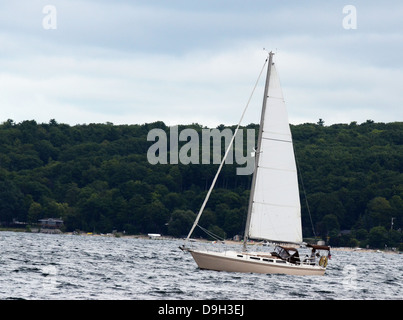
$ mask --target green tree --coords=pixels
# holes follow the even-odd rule
[[[25,209],[24,206],[24,196],[20,190],[13,182],[9,180],[0,181],[0,222],[4,222],[8,223],[15,219],[21,221],[25,221],[26,214],[24,214]]]
[[[247,212],[246,208],[235,208],[228,211],[227,212],[225,216],[225,221],[223,226],[223,230],[225,230],[227,236],[232,238],[236,235],[238,235],[243,234],[244,230],[244,223],[246,220],[246,212]]]
[[[324,236],[328,236],[331,232],[333,236],[337,235],[340,231],[340,227],[337,216],[333,214],[328,214],[323,217],[323,218],[321,222],[321,234]]]
[[[179,229],[181,217],[187,221],[190,215],[182,216],[172,213],[177,210],[198,212],[217,169],[218,165],[185,165],[181,164],[149,165],[147,158],[147,150],[153,143],[147,140],[147,133],[154,128],[170,131],[163,122],[139,125],[87,124],[71,126],[52,119],[46,124],[28,120],[18,123],[8,120],[0,124],[0,223],[7,223],[13,219],[31,221],[42,215],[63,215],[67,230],[81,229],[91,231],[114,229],[123,229],[131,233],[148,232],[167,232],[170,228],[165,223],[176,223]],[[291,126],[296,154],[312,219],[319,234],[331,236],[331,240],[343,245],[354,242],[354,236],[339,235],[341,229],[353,229],[361,246],[368,243],[370,230],[374,227],[381,226],[388,230],[387,245],[392,246],[399,241],[398,230],[403,228],[403,122],[377,123],[371,120],[363,123],[337,124],[324,126],[322,121]],[[230,237],[243,231],[249,191],[252,176],[236,176],[236,165],[225,164],[200,222],[203,227],[213,229],[220,228]],[[311,231],[311,221],[301,189],[303,229],[305,235]],[[188,126],[182,125],[178,129],[192,128],[200,132],[204,126],[193,124]],[[259,125],[251,124],[245,127],[258,130]],[[206,236],[196,228],[196,236]],[[218,129],[235,128],[222,125]],[[390,231],[393,217],[393,227]]]
[[[190,210],[181,210],[177,209],[172,212],[171,218],[168,225],[168,234],[169,234],[175,237],[183,237],[187,235],[191,228],[196,217],[196,214],[194,213]]]
[[[367,223],[371,226],[382,226],[387,227],[390,223],[392,216],[392,208],[389,202],[386,198],[382,197],[376,197],[370,200],[367,206]]]
[[[30,206],[28,211],[27,222],[32,223],[37,223],[41,216],[43,210],[41,204],[36,202],[32,202]]]
[[[369,233],[368,242],[369,245],[374,248],[384,248],[388,241],[388,233],[384,226],[378,226],[372,228]]]
[[[149,204],[147,204],[142,207],[143,213],[140,221],[142,226],[141,230],[144,233],[165,233],[166,228],[166,224],[167,224],[169,220],[168,211],[160,200],[155,200]]]

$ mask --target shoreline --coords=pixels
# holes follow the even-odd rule
[[[82,232],[78,233],[70,232],[51,233],[43,232],[28,232],[22,229],[16,229],[0,228],[0,232],[12,232],[35,233],[49,234],[60,235],[72,235],[89,236],[111,238],[118,238],[137,239],[159,241],[167,240],[171,240],[184,241],[184,238],[177,238],[170,236],[163,236],[155,237],[143,234],[133,235],[128,235],[120,233],[114,233],[102,234],[87,232],[88,233]],[[385,253],[398,254],[402,254],[397,250],[389,250],[381,249],[365,248],[355,247],[357,248],[347,247],[331,247],[331,251],[364,252]],[[226,240],[222,242],[225,244],[238,245],[242,244],[242,241]],[[205,239],[196,239],[195,243],[196,242],[200,242],[206,244],[210,243],[213,244],[217,242],[212,241]],[[260,242],[251,241],[250,245],[256,245],[260,246],[264,243]]]

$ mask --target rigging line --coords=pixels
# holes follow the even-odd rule
[[[197,225],[198,227],[208,235],[215,239],[216,240],[220,241],[224,241],[225,239],[220,237],[220,236],[217,235],[207,229],[202,227],[203,226]]]
[[[266,64],[270,58],[266,58],[252,91],[245,107],[242,114],[237,126],[230,142],[222,160],[215,176],[209,189],[205,199],[201,207],[193,225],[186,239],[186,243],[188,241],[196,226],[201,216],[209,198],[221,170],[228,154],[232,147],[233,143],[234,140],[247,109],[257,86]]]
[[[300,168],[299,163],[296,152],[294,152],[296,162],[299,174],[304,195],[305,201],[309,215],[310,220],[312,228],[313,233],[315,238],[317,237],[314,227],[310,210],[309,204],[308,202],[305,188],[302,175],[302,172]],[[295,149],[295,144],[294,146],[294,151]]]

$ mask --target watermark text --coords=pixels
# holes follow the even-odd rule
[[[150,164],[198,164],[220,164],[222,160],[222,149],[226,150],[230,148],[224,163],[233,165],[234,161],[242,167],[237,167],[237,175],[248,175],[252,173],[254,169],[254,163],[255,129],[238,130],[237,134],[232,145],[230,145],[233,134],[231,130],[227,128],[221,131],[217,129],[201,129],[201,144],[199,137],[199,132],[194,129],[189,128],[179,131],[177,125],[169,128],[169,140],[166,131],[157,128],[150,130],[147,136],[147,141],[156,141],[147,151],[147,158]],[[244,145],[246,145],[246,156],[244,153]],[[186,142],[180,147],[179,142]],[[246,138],[246,144],[243,143]],[[221,143],[224,139],[224,145]]]
[[[347,15],[343,18],[342,23],[343,28],[347,30],[353,29],[357,29],[357,11],[355,6],[353,5],[345,5],[343,8],[343,14],[345,14]]]
[[[42,25],[43,29],[48,30],[53,30],[57,29],[57,11],[55,6],[53,5],[45,5],[42,10],[42,14],[47,14],[43,17],[42,21]]]

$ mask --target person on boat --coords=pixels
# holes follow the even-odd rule
[[[317,255],[319,258],[319,253],[316,253],[316,249],[314,248],[312,248],[311,255],[309,259],[311,263],[311,264],[315,264],[315,259]]]

